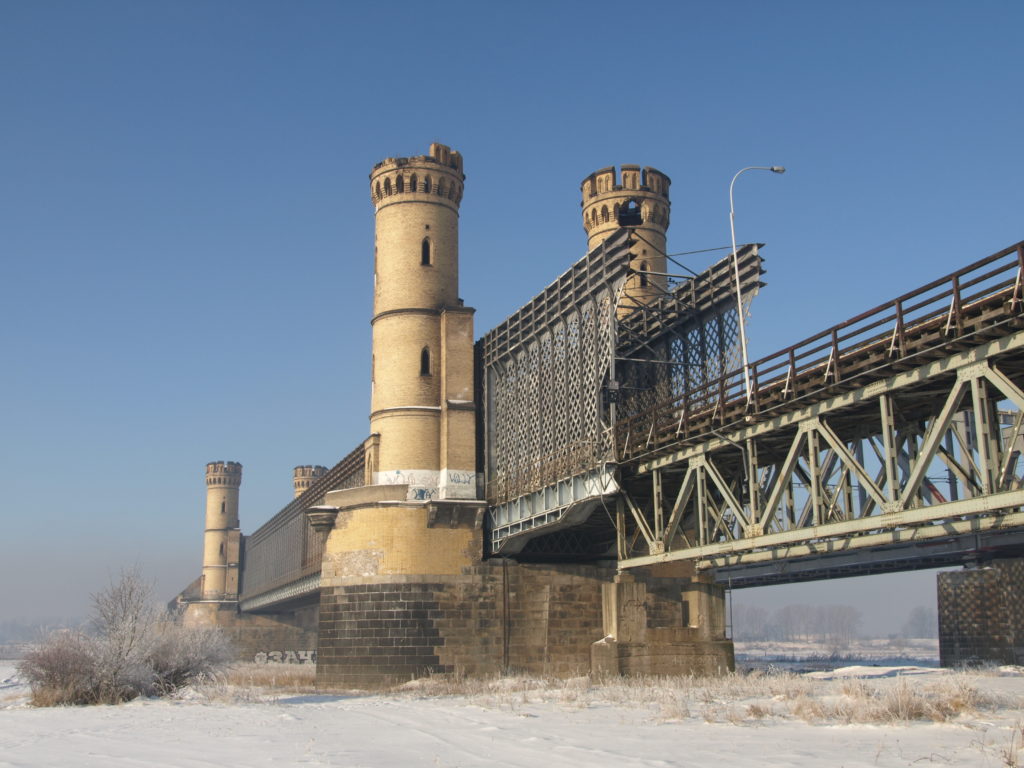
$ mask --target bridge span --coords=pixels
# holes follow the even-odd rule
[[[689,559],[734,587],[954,564],[1024,554],[1024,463],[1021,459],[1024,414],[1024,324],[1022,320],[1024,244],[1019,243],[749,365],[752,392],[744,391],[742,375],[733,371],[698,389],[672,395],[647,410],[615,424],[624,490],[615,509],[619,567],[624,569]]]

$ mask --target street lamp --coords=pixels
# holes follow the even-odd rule
[[[738,325],[739,327],[747,411],[750,407],[752,398],[750,380],[745,325],[743,314],[742,293],[738,261],[735,231],[735,215],[733,197],[733,188],[738,177],[745,172],[751,170],[763,170],[781,174],[785,172],[785,168],[781,166],[750,166],[742,169],[735,174],[730,184],[729,190],[730,208],[730,221],[734,274],[736,287]]]

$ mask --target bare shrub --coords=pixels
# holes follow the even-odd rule
[[[115,704],[143,695],[166,694],[208,672],[229,658],[226,646],[216,629],[186,629],[167,620],[153,605],[151,590],[136,570],[122,572],[119,580],[93,596],[92,634],[62,631],[51,634],[37,649],[29,653],[18,668],[32,689],[32,702],[38,706],[74,704]]]
[[[223,634],[215,627],[188,627],[176,622],[164,620],[156,624],[157,635],[149,650],[148,661],[154,676],[154,685],[160,692],[169,692],[208,677],[233,658],[232,649]]]
[[[85,704],[94,702],[96,693],[96,644],[93,639],[79,632],[68,630],[61,630],[51,634],[44,643],[27,653],[19,665],[19,674],[29,683],[32,693],[32,703],[37,706],[51,706],[65,704]]]

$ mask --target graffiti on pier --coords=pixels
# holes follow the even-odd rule
[[[254,657],[254,662],[258,664],[316,664],[317,656],[317,652],[314,648],[313,650],[295,650],[258,652]]]

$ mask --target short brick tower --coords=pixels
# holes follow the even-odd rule
[[[625,216],[623,222],[635,227],[632,266],[636,273],[627,280],[620,304],[620,316],[663,295],[666,284],[666,235],[670,218],[669,188],[671,181],[668,176],[653,168],[634,165],[622,165],[619,170],[611,166],[592,173],[581,184],[583,223],[588,239],[588,251],[593,249],[619,228],[620,212]]]
[[[319,465],[305,465],[295,467],[293,471],[293,476],[294,498],[298,498],[314,483],[327,472],[327,468]]]

